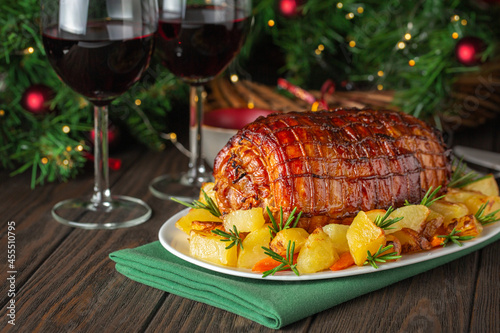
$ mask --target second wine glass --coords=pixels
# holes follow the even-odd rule
[[[189,167],[187,171],[178,175],[163,175],[154,179],[150,185],[150,189],[155,196],[165,199],[173,197],[183,200],[190,200],[198,197],[201,184],[212,180],[211,171],[206,167],[202,152],[202,134],[204,85],[222,72],[239,52],[250,29],[251,23],[251,0],[215,0],[211,1],[189,0],[159,0],[160,17],[156,43],[156,50],[164,65],[174,74],[190,85],[190,155]]]

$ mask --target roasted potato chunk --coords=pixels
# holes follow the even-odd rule
[[[498,184],[493,175],[490,174],[484,177],[483,177],[478,180],[463,187],[463,190],[474,191],[476,191],[488,196],[500,196]]]
[[[367,251],[373,254],[379,249],[380,245],[384,245],[386,243],[386,239],[384,231],[373,223],[365,212],[361,211],[356,216],[347,231],[346,235],[350,251],[356,265],[361,266],[363,265],[367,258]]]
[[[305,243],[309,235],[307,231],[301,228],[290,228],[279,231],[276,235],[272,240],[270,244],[270,249],[282,256],[286,256],[286,251],[289,241],[295,242],[294,253],[298,253],[302,247]]]
[[[263,208],[258,207],[247,210],[238,210],[231,212],[223,217],[224,226],[226,230],[233,230],[233,226],[236,226],[239,232],[251,232],[255,230],[260,229],[265,223],[263,212]]]
[[[184,232],[189,235],[192,225],[191,227],[193,221],[221,222],[221,219],[211,214],[208,210],[202,209],[191,209],[187,214],[179,219],[176,223],[176,227]]]
[[[465,205],[468,207],[470,214],[475,214],[479,210],[482,205],[486,204],[483,214],[485,216],[496,211],[500,209],[500,197],[496,196],[490,196],[479,194],[470,197],[465,201]],[[500,219],[500,212],[495,213],[496,218]]]
[[[251,269],[256,263],[267,256],[262,248],[263,247],[268,247],[271,240],[269,229],[266,225],[261,228],[251,232],[246,236],[242,243],[243,247],[240,251],[238,257],[237,266],[243,268],[247,268]]]
[[[194,230],[191,229],[189,241],[190,252],[193,257],[213,263],[221,265],[235,267],[237,263],[237,255],[238,247],[234,246],[226,250],[227,242],[222,241],[223,238],[211,232]]]
[[[430,211],[428,207],[423,205],[408,205],[396,209],[390,214],[388,219],[398,218],[402,217],[402,219],[389,227],[393,229],[386,230],[386,234],[390,234],[402,229],[403,228],[409,228],[415,231],[420,234],[425,227],[428,215],[429,215]]]
[[[332,239],[334,246],[336,250],[339,254],[349,251],[349,246],[347,240],[346,234],[349,227],[348,225],[336,224],[328,224],[323,227],[323,231]]]
[[[451,233],[453,230],[460,231],[459,236],[472,236],[477,237],[483,230],[483,225],[478,221],[474,215],[467,215],[462,217],[455,219],[447,226],[447,234]]]
[[[444,219],[443,221],[443,225],[446,226],[450,223],[452,219],[457,218],[469,214],[469,210],[464,203],[455,202],[451,202],[443,200],[438,200],[431,204],[429,208],[434,211],[442,215]]]
[[[309,236],[299,252],[297,259],[297,269],[302,274],[314,273],[328,269],[332,264],[340,258],[334,247],[333,240],[324,232],[322,228],[316,228]]]

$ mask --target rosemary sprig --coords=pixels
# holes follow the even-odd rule
[[[299,213],[295,218],[295,212],[296,214],[297,207],[294,208],[289,216],[285,222],[283,222],[283,209],[284,208],[280,207],[280,219],[279,223],[277,223],[269,208],[270,207],[266,207],[266,210],[269,216],[272,226],[269,226],[271,237],[272,239],[279,231],[284,230],[290,228],[295,228],[297,225],[300,218],[303,212],[299,212]]]
[[[188,207],[195,209],[204,209],[208,210],[211,214],[217,217],[219,217],[222,215],[219,210],[219,209],[212,199],[208,196],[204,190],[202,189],[202,193],[206,202],[208,202],[206,204],[198,200],[194,200],[192,203],[188,203],[180,200],[176,198],[172,197],[171,200],[181,204]]]
[[[286,256],[285,258],[280,255],[269,248],[263,247],[265,254],[269,256],[276,261],[280,262],[280,265],[270,270],[263,272],[262,278],[273,275],[277,272],[285,270],[290,269],[299,277],[299,273],[296,267],[297,264],[293,264],[293,259],[295,247],[295,242],[292,243],[290,239],[287,245]]]
[[[422,199],[421,203],[420,204],[428,207],[438,200],[439,200],[445,197],[445,195],[440,196],[436,198],[435,197],[437,193],[438,193],[442,186],[440,185],[433,191],[432,192],[432,187],[430,187]]]
[[[224,249],[229,249],[236,245],[237,246],[241,246],[239,247],[243,250],[242,240],[240,235],[237,229],[236,225],[233,225],[233,230],[229,230],[229,233],[221,230],[220,229],[216,229],[212,230],[212,234],[213,233],[220,236],[224,238],[225,239],[221,239],[221,241],[228,242],[232,242]]]
[[[497,218],[496,215],[500,210],[500,209],[497,210],[486,215],[484,215],[485,208],[486,208],[489,203],[489,201],[488,201],[479,207],[478,211],[474,215],[479,222],[483,225],[486,225],[499,221],[500,219]]]
[[[453,228],[449,235],[440,235],[436,237],[440,238],[444,238],[443,242],[441,244],[444,248],[450,241],[460,246],[464,245],[460,242],[463,241],[469,240],[475,237],[476,236],[460,236],[456,235],[461,232],[456,230],[456,228]]]
[[[452,164],[453,171],[450,183],[449,182],[448,187],[456,188],[460,188],[464,187],[469,184],[484,178],[479,176],[476,172],[473,171],[467,172],[467,166],[461,157],[461,160],[453,159]]]
[[[384,230],[394,229],[393,227],[389,227],[393,224],[403,219],[403,217],[397,217],[392,219],[388,219],[389,216],[394,210],[392,206],[390,206],[387,210],[385,214],[382,216],[378,215],[375,220],[374,224]]]
[[[387,260],[391,260],[398,259],[402,257],[401,255],[397,255],[397,252],[391,252],[387,254],[382,254],[385,252],[394,247],[393,246],[392,244],[385,247],[384,248],[381,244],[377,252],[373,255],[368,250],[367,252],[368,256],[366,262],[365,260],[364,265],[370,264],[373,268],[377,269],[379,268],[377,264],[377,262],[381,262],[383,263],[387,261]]]

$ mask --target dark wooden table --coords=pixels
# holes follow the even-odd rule
[[[152,218],[142,225],[127,229],[93,231],[76,229],[59,224],[51,217],[50,208],[60,200],[90,193],[93,179],[91,170],[68,182],[48,184],[30,190],[30,173],[10,178],[6,171],[0,171],[1,261],[1,309],[0,329],[4,332],[268,332],[272,330],[237,315],[149,287],[133,281],[116,272],[112,261],[108,257],[109,253],[120,249],[135,247],[155,241],[160,227],[172,215],[183,208],[179,205],[155,198],[148,190],[147,185],[156,176],[183,168],[188,160],[172,147],[157,154],[140,148],[132,148],[115,156],[123,160],[122,169],[111,173],[112,192],[142,198],[155,210]],[[342,304],[285,327],[283,331],[298,332],[500,332],[500,316],[499,265],[500,241],[481,250],[453,262]],[[453,142],[500,152],[500,137],[495,130],[500,122],[496,121],[476,129],[460,133],[451,138]],[[15,297],[10,296],[6,253],[8,223],[15,222]],[[15,300],[15,327],[7,323],[10,301]]]

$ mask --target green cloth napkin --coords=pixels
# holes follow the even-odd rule
[[[123,249],[110,254],[110,258],[116,262],[116,270],[133,280],[177,295],[214,306],[247,318],[270,328],[277,329],[304,318],[349,300],[452,261],[500,239],[500,233],[487,241],[470,248],[442,257],[403,267],[355,276],[321,280],[284,282],[262,279],[248,279],[222,274],[199,267],[176,257],[166,250],[158,241],[132,249]]]

